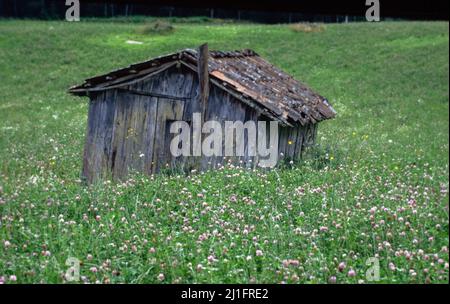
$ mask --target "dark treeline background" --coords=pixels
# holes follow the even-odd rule
[[[320,0],[299,0],[295,1],[281,0],[274,1],[270,0],[220,1],[180,1],[172,0],[160,1],[156,0],[148,1],[140,0],[122,1],[80,0],[81,18],[90,17],[111,17],[139,15],[161,17],[180,17],[203,16],[214,18],[245,20],[268,23],[284,23],[304,21],[315,22],[336,22],[359,21],[365,20],[365,12],[367,8],[364,0],[338,1],[326,3]],[[448,1],[432,1],[428,0],[412,1],[392,1],[380,0],[381,12],[382,19],[437,20],[448,20]],[[64,0],[0,0],[0,17],[52,19],[64,19],[67,7]]]

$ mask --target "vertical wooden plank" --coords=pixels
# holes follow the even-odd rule
[[[243,158],[242,157],[243,165],[244,167],[251,168],[253,165],[254,156],[251,156],[251,152],[253,149],[254,153],[257,153],[257,140],[258,134],[257,113],[251,108],[242,104],[242,108],[245,113],[244,123],[250,121],[254,122],[256,134],[254,140],[250,141],[249,139],[250,139],[249,135],[247,131],[245,133],[245,148],[244,146],[245,154]]]
[[[288,130],[287,139],[286,152],[286,156],[291,159],[291,160],[295,158],[295,142],[297,138],[297,129],[294,127],[289,127]]]
[[[160,146],[164,143],[160,142],[165,138],[163,133],[165,128],[165,109],[164,100],[158,98],[157,110],[156,117],[156,123],[154,137],[153,155],[152,162],[153,163],[152,168],[152,172],[159,172],[161,166],[160,161],[161,163],[160,157],[162,146]]]
[[[142,168],[141,164],[143,165],[142,159],[141,155],[143,154],[142,148],[143,134],[143,122],[145,119],[144,100],[145,96],[133,95],[132,107],[130,120],[129,133],[129,139],[130,145],[128,149],[128,160],[127,164],[128,170],[142,172]]]
[[[312,125],[313,129],[312,145],[314,145],[316,143],[318,130],[318,125],[317,123]]]
[[[136,163],[139,159],[141,143],[140,144],[137,127],[139,121],[143,120],[143,110],[140,106],[139,96],[128,93],[122,93],[122,99],[124,102],[125,113],[123,126],[125,135],[121,144],[122,146],[118,155],[121,167],[119,175],[116,177],[120,178],[124,177],[132,170],[138,169]]]
[[[111,144],[111,149],[110,168],[111,174],[114,178],[116,176],[118,171],[118,167],[120,167],[120,160],[119,162],[118,157],[120,146],[120,144],[123,140],[124,134],[123,136],[124,125],[123,127],[124,121],[124,102],[120,98],[121,94],[117,93],[116,98],[116,107],[114,123],[113,136]]]
[[[306,131],[305,135],[304,144],[305,147],[309,147],[312,145],[314,137],[314,125],[310,124],[309,123],[306,127]]]
[[[106,177],[110,173],[109,168],[110,168],[111,152],[113,134],[115,117],[116,99],[116,90],[109,90],[104,92],[104,101],[106,109],[105,114],[102,125],[103,125],[103,151],[101,163],[101,176]]]
[[[82,175],[90,184],[107,173],[108,163],[110,155],[110,146],[112,134],[115,108],[115,104],[112,91],[106,91],[94,96],[90,102],[88,117],[88,122],[86,139],[84,151],[84,155]]]
[[[302,156],[303,141],[304,135],[304,127],[300,125],[297,128],[297,135],[295,145],[295,149],[294,156],[296,160],[300,160]]]
[[[199,83],[200,99],[200,103],[202,106],[202,120],[205,120],[207,105],[209,97],[209,78],[208,61],[209,55],[208,44],[206,43],[199,47],[198,52],[198,59],[197,68]]]
[[[144,109],[145,115],[143,123],[143,139],[144,167],[143,169],[145,173],[150,174],[152,173],[154,147],[155,141],[156,124],[157,116],[158,99],[153,97],[152,98],[148,98],[144,104]]]
[[[279,161],[284,161],[286,158],[286,149],[288,137],[288,128],[286,127],[279,127],[279,142],[278,146],[279,152]]]
[[[87,124],[85,144],[84,146],[83,161],[82,176],[89,184],[93,182],[94,177],[93,174],[94,174],[92,156],[93,152],[92,145],[94,141],[95,131],[96,129],[94,116],[96,115],[96,109],[97,105],[94,100],[91,99],[89,102],[88,119]]]
[[[153,159],[155,139],[156,125],[158,102],[158,98],[154,97],[148,97],[145,102],[144,109],[146,115],[144,119],[144,129],[145,127],[143,143],[144,155],[144,172],[148,174],[153,174]],[[140,89],[144,91],[153,92],[159,92],[160,82],[160,75],[156,75],[142,83]]]
[[[130,151],[130,144],[132,132],[130,129],[130,125],[132,120],[133,106],[133,95],[119,91],[117,94],[117,105],[115,119],[115,128],[112,146],[112,152],[111,169],[113,177],[119,179],[125,176],[128,172],[128,162]]]

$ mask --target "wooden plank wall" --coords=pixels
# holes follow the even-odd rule
[[[202,111],[199,101],[198,79],[197,75],[183,66],[176,66],[143,81],[131,84],[126,88],[130,89],[180,97],[191,97],[187,100],[171,99],[139,95],[121,90],[109,90],[92,97],[90,103],[82,174],[89,184],[101,177],[110,176],[116,179],[124,178],[131,170],[152,174],[168,168],[187,171],[194,169],[203,170],[216,167],[226,162],[223,157],[173,157],[170,152],[170,142],[174,135],[169,133],[170,122],[177,120],[191,122],[193,113]],[[211,85],[205,119],[221,121],[223,131],[226,121],[268,120],[260,116],[257,112],[218,87]],[[279,152],[285,159],[299,159],[304,148],[314,142],[316,131],[316,125],[295,128],[279,127]],[[258,157],[248,156],[248,139],[246,134],[245,139],[245,156],[232,158],[233,163],[249,167],[257,165]],[[222,147],[224,152],[224,141]]]
[[[301,159],[303,153],[306,148],[313,145],[315,141],[316,137],[317,129],[317,124],[311,124],[304,126],[300,126],[296,128],[283,127],[279,127],[279,150],[280,160],[285,158],[285,161],[296,160]]]

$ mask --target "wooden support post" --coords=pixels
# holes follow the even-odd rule
[[[207,106],[209,95],[209,75],[208,64],[209,52],[207,42],[199,47],[198,54],[198,61],[197,68],[199,83],[199,92],[200,102],[202,114],[202,120],[204,120],[206,113]]]
[[[198,48],[197,55],[197,70],[199,86],[198,91],[198,106],[193,112],[192,125],[194,129],[192,139],[192,155],[195,156],[193,160],[193,164],[194,168],[200,169],[202,164],[201,160],[202,158],[196,156],[201,156],[202,134],[201,132],[203,124],[207,117],[206,116],[207,104],[209,96],[209,79],[208,60],[209,54],[208,45],[205,43]]]

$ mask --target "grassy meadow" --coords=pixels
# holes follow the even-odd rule
[[[445,22],[399,22],[328,24],[315,31],[304,31],[285,25],[196,22],[175,22],[170,32],[162,34],[142,30],[142,22],[84,21],[80,22],[0,20],[0,283],[64,283],[68,257],[81,260],[81,283],[372,283],[365,274],[370,268],[369,258],[378,258],[380,267],[379,283],[449,283],[449,262],[449,25]],[[85,78],[187,47],[195,47],[205,42],[213,49],[229,50],[250,48],[327,97],[338,113],[337,118],[320,124],[317,146],[309,151],[301,162],[269,171],[251,171],[226,165],[219,170],[186,176],[178,175],[133,176],[120,183],[106,181],[88,188],[80,178],[87,113],[87,99],[69,96],[67,89]],[[127,44],[129,39],[143,44]]]

